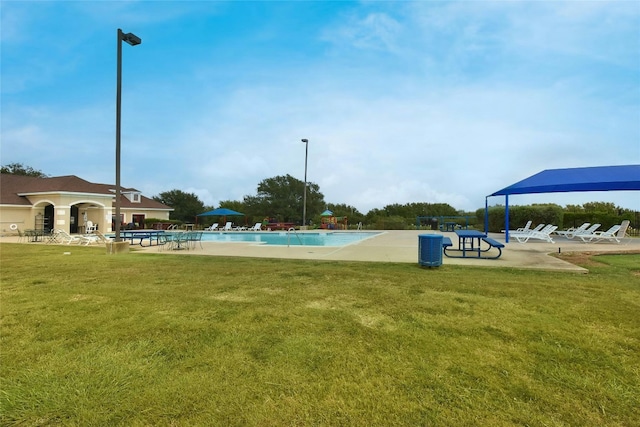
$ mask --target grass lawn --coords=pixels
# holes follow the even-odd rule
[[[409,264],[278,260],[154,254],[106,255],[105,248],[1,243],[0,425],[5,426],[73,425],[180,426],[515,426],[633,426],[640,420],[640,255],[606,255],[589,262],[589,275],[446,265],[428,270]]]

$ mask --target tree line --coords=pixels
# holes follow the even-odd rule
[[[342,203],[327,203],[318,185],[308,181],[307,186],[306,208],[308,225],[314,226],[320,223],[321,213],[328,209],[337,217],[347,217],[349,224],[355,227],[359,222],[377,229],[404,229],[414,224],[417,216],[452,216],[465,214],[447,204],[439,203],[425,203],[391,204],[380,209],[376,208],[363,215],[356,207]],[[244,196],[242,201],[227,200],[221,201],[219,207],[231,209],[243,213],[245,217],[237,220],[249,225],[267,218],[279,222],[290,222],[301,226],[304,200],[304,182],[289,175],[266,178],[258,184],[256,194]],[[200,224],[207,225],[218,220],[216,218],[198,217],[199,214],[214,209],[214,207],[204,205],[197,195],[176,189],[162,193],[152,198],[174,208],[169,218],[173,220],[192,223],[196,221]]]

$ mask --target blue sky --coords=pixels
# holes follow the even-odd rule
[[[544,169],[640,163],[640,1],[510,2],[384,1],[183,1],[1,1],[1,164],[22,163],[54,176],[75,175],[93,182],[115,183],[115,104],[117,27],[143,38],[140,46],[123,45],[122,136],[122,185],[139,189],[148,196],[175,189],[197,194],[207,206],[256,194],[257,184],[265,178],[289,174],[303,181],[305,150],[301,138],[309,138],[308,180],[318,184],[327,202],[349,204],[363,212],[389,204],[417,202],[448,203],[458,209],[473,210],[484,206],[485,196]],[[545,203],[574,204],[605,200],[640,211],[640,196],[636,191],[511,197],[511,204]],[[504,203],[503,199],[491,198],[489,203]]]

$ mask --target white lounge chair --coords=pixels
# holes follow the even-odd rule
[[[223,228],[222,227],[221,231],[231,231],[232,229],[232,222],[227,222]]]
[[[209,227],[205,228],[205,231],[219,231],[218,227],[219,225],[218,223],[214,223]]]
[[[525,225],[524,227],[519,228],[514,231],[518,232],[525,232],[529,231],[532,224],[532,222],[530,219]]]
[[[96,230],[94,233],[80,237],[81,241],[78,243],[86,245],[105,243],[105,244],[112,241],[112,240],[103,235],[102,233]]]
[[[248,229],[248,231],[261,231],[262,223],[263,222],[257,222],[254,226]]]
[[[517,233],[513,236],[521,243],[525,243],[531,239],[543,240],[550,243],[554,243],[553,239],[551,238],[551,234],[559,227],[552,225],[547,225],[538,231],[532,231],[528,233],[524,233],[520,234]]]
[[[612,226],[609,230],[605,231],[597,231],[593,233],[589,236],[581,236],[581,239],[585,242],[597,242],[606,240],[609,241],[615,240],[618,244],[625,237],[627,229],[628,229],[630,222],[629,220],[624,220],[621,224]]]
[[[587,229],[591,224],[589,223],[585,223],[578,227],[573,227],[569,228],[566,230],[555,231],[555,234],[565,237],[569,239],[572,239],[577,235],[581,233],[586,231]]]
[[[513,230],[509,230],[510,235],[514,233],[521,232],[527,232],[531,229],[532,221],[530,220],[524,225],[526,226],[522,227]],[[505,233],[505,230],[501,230],[502,233]]]
[[[524,229],[520,230],[520,229],[511,231],[508,233],[512,236],[525,236],[529,234],[534,232],[538,232],[544,228],[546,224],[538,224],[535,228],[531,229],[524,230]]]
[[[584,241],[587,241],[584,239],[589,239],[596,231],[601,225],[600,223],[595,223],[597,224],[593,224],[586,229],[580,232],[576,233],[574,237],[578,237]]]
[[[69,244],[73,243],[78,244],[85,242],[85,238],[78,236],[73,236],[69,234],[65,231],[60,229],[51,230],[54,237],[51,241],[60,243]]]

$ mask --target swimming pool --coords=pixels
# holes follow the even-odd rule
[[[312,246],[344,246],[370,238],[380,234],[379,232],[345,232],[299,233],[277,232],[273,231],[269,232],[239,232],[203,232],[202,242],[251,242],[269,245]]]

